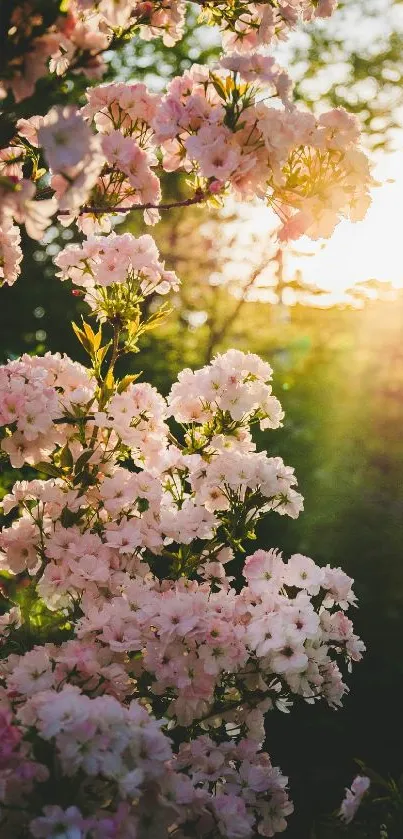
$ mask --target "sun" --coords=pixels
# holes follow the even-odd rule
[[[343,300],[346,290],[356,284],[371,279],[388,282],[397,287],[403,286],[403,276],[401,207],[403,198],[403,154],[395,152],[380,156],[374,167],[374,178],[380,184],[372,189],[372,203],[364,220],[360,222],[341,221],[330,239],[313,242],[305,236],[290,246],[286,259],[286,272],[289,277],[294,275],[297,270],[301,271],[303,279],[329,292],[329,303]],[[261,231],[263,237],[275,230],[276,220],[271,211],[257,206],[249,218],[256,233]]]

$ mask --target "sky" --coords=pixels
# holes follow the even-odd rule
[[[348,221],[341,221],[331,238],[320,243],[313,243],[305,237],[296,243],[295,250],[302,252],[314,252],[315,256],[305,257],[289,255],[286,268],[293,273],[299,268],[305,279],[337,294],[356,283],[371,279],[390,282],[396,286],[403,286],[403,269],[402,246],[403,229],[402,220],[403,176],[403,149],[401,153],[396,152],[384,155],[374,170],[374,175],[382,185],[373,189],[371,206],[364,220],[353,224]]]

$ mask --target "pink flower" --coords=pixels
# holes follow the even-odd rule
[[[219,62],[219,66],[238,74],[246,81],[260,83],[271,85],[284,103],[288,102],[288,97],[291,90],[292,84],[291,80],[285,71],[278,67],[273,57],[258,53],[250,53],[244,54],[234,53],[229,55],[225,55]]]
[[[218,794],[213,801],[214,812],[217,819],[219,828],[221,833],[230,839],[247,839],[251,836],[254,819],[252,814],[248,813],[246,806],[243,800],[235,795],[222,795]]]
[[[46,159],[53,172],[64,172],[75,166],[87,156],[90,145],[91,132],[82,117],[74,106],[57,106],[49,111],[42,126],[38,130],[38,142],[43,146]]]
[[[63,839],[84,839],[87,833],[85,820],[79,810],[74,806],[68,807],[65,811],[56,805],[50,805],[43,808],[44,815],[36,818],[30,822],[30,830],[32,835],[38,839],[50,839],[63,836]]]
[[[12,222],[10,218],[4,216],[0,225],[0,284],[5,283],[10,286],[15,282],[20,272],[20,264],[22,260],[22,251],[20,245],[21,238],[19,230]]]
[[[275,673],[284,674],[304,671],[308,663],[308,658],[302,644],[290,636],[284,638],[284,644],[281,649],[275,652],[271,658],[271,668]]]
[[[318,123],[324,130],[326,141],[326,147],[344,150],[349,146],[357,143],[360,135],[360,128],[358,119],[354,115],[350,114],[343,108],[337,108],[323,114],[319,117]]]
[[[197,161],[203,175],[225,182],[238,167],[240,159],[240,150],[236,145],[231,143],[231,132],[223,126],[220,127],[208,124],[201,127],[197,134],[191,136],[186,140],[185,145],[189,156]]]
[[[19,664],[13,671],[10,677],[8,684],[13,691],[30,696],[53,687],[54,683],[54,677],[49,656],[44,648],[37,647],[37,648],[29,652],[21,659]]]
[[[285,566],[282,560],[281,555],[277,550],[273,549],[269,551],[259,550],[247,558],[244,565],[243,573],[248,582],[249,589],[255,595],[262,596],[267,593],[278,591],[283,583],[285,576]]]
[[[341,819],[348,824],[354,819],[357,811],[360,806],[365,795],[369,789],[370,785],[370,780],[368,777],[358,775],[354,780],[350,789],[346,789],[346,795],[341,805],[339,814]]]
[[[289,585],[298,587],[306,590],[312,595],[318,594],[323,581],[324,574],[322,569],[317,566],[311,558],[298,554],[294,554],[289,560],[285,569],[285,582]]]
[[[129,137],[125,137],[119,130],[115,130],[102,137],[101,144],[102,150],[108,162],[112,165],[121,168],[128,165],[133,155],[133,150],[138,148],[136,141]]]
[[[39,115],[35,115],[27,119],[20,119],[17,123],[17,128],[19,135],[30,141],[28,142],[35,147],[39,147],[38,130],[44,125],[45,117]]]
[[[42,200],[34,201],[35,187],[33,183],[25,179],[17,183],[15,191],[9,194],[7,200],[7,205],[15,220],[21,224],[25,224],[27,234],[32,238],[37,240],[41,239],[45,231],[50,224],[51,218],[57,210],[57,202],[54,198]]]
[[[17,146],[11,146],[0,149],[0,173],[7,177],[18,179],[23,177],[22,163],[24,154],[22,149]]]

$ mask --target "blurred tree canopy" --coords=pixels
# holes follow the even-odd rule
[[[366,142],[373,149],[387,148],[395,142],[396,134],[394,130],[402,126],[403,59],[403,8],[401,3],[390,0],[368,0],[364,3],[359,0],[344,0],[332,18],[295,35],[290,47],[291,71],[296,82],[295,95],[313,109],[327,106],[344,107],[359,117]]]

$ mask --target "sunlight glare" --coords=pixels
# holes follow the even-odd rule
[[[341,221],[331,239],[313,242],[305,236],[290,245],[286,260],[286,274],[289,279],[297,270],[301,271],[304,280],[330,292],[333,301],[342,300],[346,289],[356,284],[371,279],[388,282],[397,287],[403,286],[401,202],[403,193],[403,155],[397,152],[382,155],[374,169],[374,177],[381,185],[373,189],[371,206],[365,219],[360,222]],[[268,233],[276,228],[276,222],[271,211],[259,207],[255,209],[251,222],[255,232]]]

